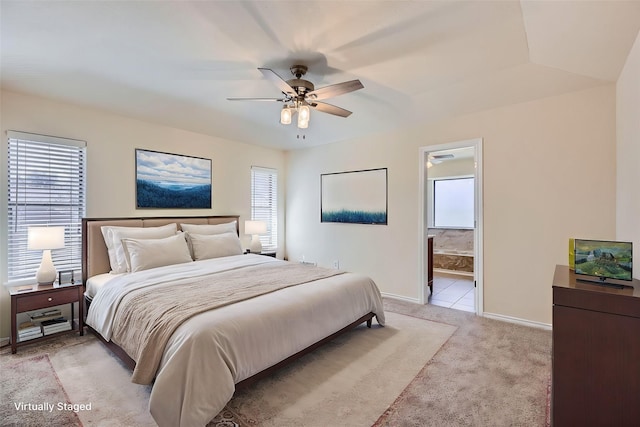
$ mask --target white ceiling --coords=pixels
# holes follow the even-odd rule
[[[293,149],[343,140],[468,113],[615,82],[640,28],[640,1],[162,1],[0,1],[1,35],[1,80],[2,88],[104,109],[121,114],[238,141],[286,149]],[[281,92],[256,69],[267,66],[286,79],[291,78],[289,67],[299,62],[310,67],[306,78],[318,87],[359,78],[366,88],[327,101],[354,112],[346,119],[312,111],[309,128],[303,132],[294,127],[279,124],[280,103],[230,102],[227,97],[278,97]]]

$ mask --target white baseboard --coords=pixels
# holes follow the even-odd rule
[[[393,294],[382,292],[381,293],[382,297],[384,297],[403,301],[420,304],[419,303],[419,299],[415,298],[412,298],[404,296]]]
[[[502,321],[513,323],[536,328],[548,330],[552,330],[552,325],[550,324],[523,319],[504,315],[484,312],[482,316],[489,318]]]
[[[5,338],[0,338],[0,347],[3,347],[9,344],[10,340],[10,338],[8,337],[3,337]]]

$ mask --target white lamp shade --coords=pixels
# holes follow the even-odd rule
[[[64,235],[65,227],[28,227],[28,240],[27,242],[29,250],[43,250],[64,248],[65,244],[64,239]]]
[[[292,109],[285,105],[281,111],[281,121],[280,119],[281,124],[289,124],[291,123],[292,115]]]
[[[250,220],[246,220],[245,223],[245,234],[255,235],[264,234],[267,232],[267,226],[264,221]]]
[[[255,253],[262,253],[262,246],[261,242],[259,238],[259,234],[265,234],[267,231],[267,225],[264,221],[250,220],[246,220],[245,223],[245,234],[249,234],[252,235],[252,238],[250,246],[250,252]]]
[[[310,117],[310,110],[308,106],[307,105],[303,105],[299,107],[298,112],[299,116],[298,119],[299,124],[301,122],[299,121],[304,121],[308,122]]]
[[[304,129],[308,128],[309,121],[310,117],[310,111],[308,105],[304,105],[300,107],[299,108],[297,124],[297,128]]]

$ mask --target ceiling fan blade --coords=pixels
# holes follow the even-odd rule
[[[284,98],[227,98],[227,100],[234,101],[266,101],[281,102],[285,102],[288,100]]]
[[[266,78],[272,82],[284,93],[292,97],[297,97],[298,95],[296,92],[288,83],[272,70],[267,68],[257,68],[263,75]]]
[[[313,101],[317,100],[321,100],[333,97],[354,91],[364,88],[363,84],[358,80],[349,81],[340,83],[323,87],[310,92],[305,97]]]
[[[342,108],[329,104],[320,102],[316,103],[309,103],[309,105],[316,110],[326,113],[342,117],[347,117],[352,114],[352,112]]]

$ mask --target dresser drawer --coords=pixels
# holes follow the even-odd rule
[[[46,292],[40,292],[31,295],[27,294],[18,297],[16,302],[17,312],[23,312],[33,310],[75,302],[79,300],[79,291],[77,287],[73,287],[73,288],[61,290],[54,290]]]

